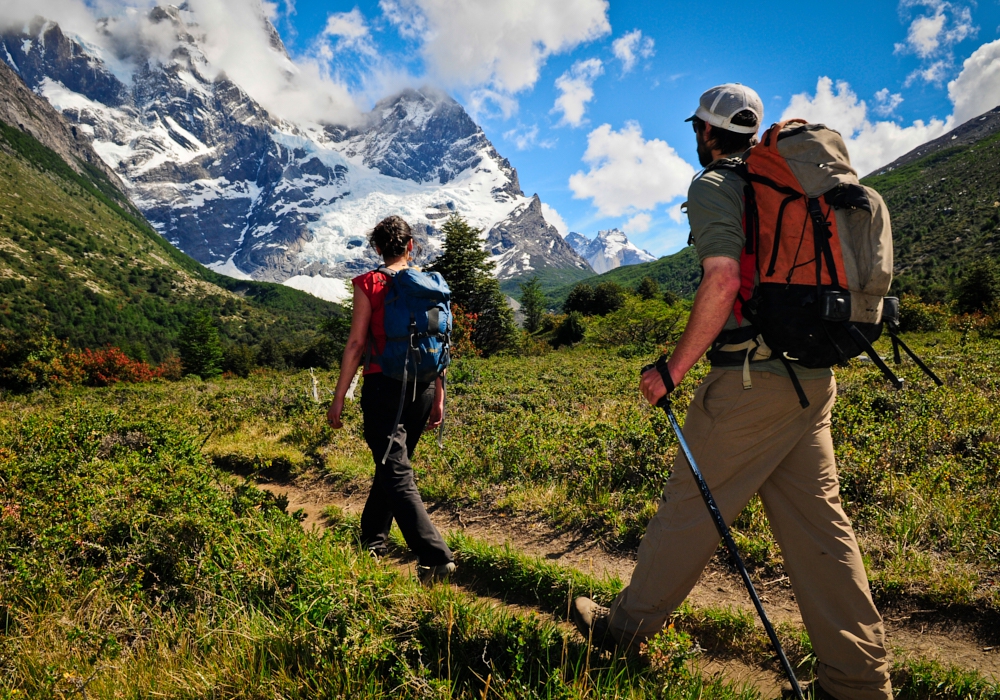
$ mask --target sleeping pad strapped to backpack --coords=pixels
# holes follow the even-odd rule
[[[377,361],[384,375],[400,381],[402,385],[401,395],[393,432],[382,463],[385,463],[403,411],[407,382],[412,378],[415,401],[418,383],[434,382],[439,376],[444,382],[444,371],[450,364],[450,336],[452,328],[452,316],[450,304],[451,292],[443,277],[437,272],[424,272],[416,268],[406,268],[397,272],[381,266],[378,271],[386,277],[388,287],[384,299],[384,328],[387,341]],[[370,339],[370,352],[374,352],[374,339]],[[439,438],[443,435],[443,421]]]
[[[744,180],[744,229],[746,240],[740,263],[742,284],[733,310],[738,323],[745,317],[752,325],[722,333],[708,354],[713,361],[735,359],[734,352],[744,364],[744,386],[749,388],[749,362],[776,357],[783,361],[804,407],[809,404],[789,362],[810,368],[831,367],[865,352],[898,389],[902,384],[871,346],[888,324],[895,347],[899,300],[886,296],[892,279],[893,250],[889,214],[879,193],[860,183],[839,133],[823,125],[791,120],[773,125],[742,159],[726,159],[709,167],[732,170]]]

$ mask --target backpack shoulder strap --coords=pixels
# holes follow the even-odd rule
[[[750,175],[745,160],[741,157],[733,157],[718,160],[706,167],[703,172],[709,172],[719,170],[725,170],[733,172],[739,176],[745,181],[750,182]]]

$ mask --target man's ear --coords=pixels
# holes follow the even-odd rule
[[[408,241],[407,246],[407,251],[408,253],[412,253],[414,246],[414,241],[412,238]]]
[[[710,144],[713,140],[713,126],[706,122],[704,125],[702,133],[703,139],[706,144]]]

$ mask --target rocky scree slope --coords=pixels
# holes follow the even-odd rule
[[[57,108],[121,178],[134,202],[167,240],[205,265],[234,276],[283,282],[334,300],[347,295],[343,280],[377,263],[364,235],[383,216],[399,213],[416,226],[425,259],[435,257],[443,244],[438,225],[454,211],[484,231],[484,243],[494,250],[499,278],[518,276],[541,267],[590,268],[545,221],[538,206],[522,194],[515,170],[456,101],[431,89],[409,90],[380,102],[354,125],[294,123],[274,118],[240,87],[212,66],[202,49],[204,38],[190,13],[171,5],[152,8],[148,18],[174,37],[175,46],[165,63],[147,55],[118,56],[64,34],[58,25],[42,19],[0,36],[1,54],[27,84]],[[275,51],[285,52],[273,27],[262,17],[271,32]],[[123,61],[132,66],[130,74],[122,75]]]

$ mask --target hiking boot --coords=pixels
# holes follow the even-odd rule
[[[570,612],[571,619],[581,635],[595,646],[601,646],[606,640],[610,640],[609,629],[609,609],[596,603],[587,597],[578,597],[573,601]]]
[[[807,683],[800,683],[803,695],[808,700],[838,700],[825,691],[816,679]],[[795,700],[796,698],[790,682],[785,682],[782,688],[781,700]]]
[[[417,576],[420,583],[425,586],[430,586],[439,581],[447,581],[450,576],[457,568],[455,562],[446,562],[448,563],[434,566],[427,566],[417,565]]]

